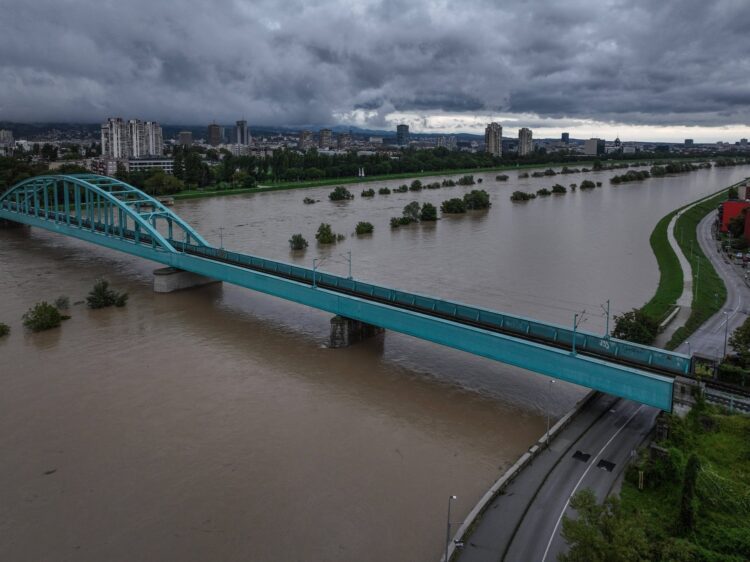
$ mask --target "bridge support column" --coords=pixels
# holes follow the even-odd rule
[[[368,338],[373,337],[385,331],[383,328],[338,315],[331,319],[330,341],[329,348],[343,348]]]
[[[180,290],[198,287],[214,283],[221,283],[221,281],[175,268],[171,267],[167,267],[154,270],[154,291],[158,293],[168,293]]]

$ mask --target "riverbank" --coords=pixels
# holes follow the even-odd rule
[[[637,542],[647,546],[648,553],[642,552],[643,559],[716,560],[747,560],[750,556],[750,528],[748,517],[750,510],[750,448],[746,437],[750,429],[750,417],[729,414],[718,408],[699,403],[684,420],[674,416],[669,417],[669,438],[657,443],[663,452],[657,460],[647,449],[641,452],[640,460],[629,469],[621,492],[622,512],[620,517],[621,525],[645,540]],[[698,515],[696,524],[690,529],[690,518],[685,518],[685,495],[691,456],[699,462],[688,506]],[[639,489],[639,471],[643,479],[643,489]],[[681,534],[678,529],[687,525]]]
[[[282,182],[250,188],[230,189],[222,190],[200,189],[184,191],[173,195],[176,200],[219,196],[268,192],[352,184],[363,184],[371,182],[452,175],[520,170],[543,169],[562,166],[575,167],[582,167],[593,166],[594,160],[570,161],[526,164],[520,165],[505,165],[496,167],[480,168],[448,169],[437,171],[414,172],[395,174],[390,174],[362,177],[330,178],[312,181],[290,182]],[[606,161],[614,163],[620,162],[628,163],[645,161],[641,158]],[[692,161],[697,159],[691,158],[683,161]],[[648,164],[655,164],[649,160]]]
[[[709,318],[718,311],[726,300],[727,294],[726,286],[701,248],[697,236],[698,225],[705,216],[716,208],[719,203],[726,199],[728,190],[742,182],[738,182],[710,196],[675,210],[664,217],[658,222],[650,238],[651,246],[658,263],[660,274],[659,284],[655,294],[641,309],[651,317],[660,322],[675,308],[684,291],[692,292],[690,307],[690,313],[683,326],[677,328],[663,347],[667,349],[675,349],[692,334]],[[688,265],[684,269],[673,244],[677,245]]]

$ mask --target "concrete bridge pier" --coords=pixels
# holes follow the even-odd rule
[[[329,348],[342,348],[347,347],[362,340],[373,337],[385,331],[384,329],[377,326],[348,318],[336,314],[330,321],[331,326]]]
[[[180,290],[198,287],[214,283],[221,283],[221,281],[172,267],[167,267],[154,270],[154,291],[158,293],[169,293]]]

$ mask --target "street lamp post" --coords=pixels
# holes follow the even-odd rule
[[[223,249],[223,233],[224,227],[219,227],[220,237],[220,248]]]
[[[457,496],[451,494],[448,501],[447,524],[446,536],[445,549],[445,562],[448,562],[448,553],[450,541],[451,519],[450,521],[451,508],[451,504],[453,500],[457,499]]]
[[[546,439],[546,443],[547,449],[549,446],[550,421],[550,406],[552,391],[552,386],[555,382],[555,379],[550,379],[549,382],[547,400],[547,424]]]
[[[574,316],[573,332],[572,345],[572,355],[576,355],[576,333],[578,322],[578,313],[575,313]]]
[[[313,261],[313,276],[312,287],[315,288],[317,287],[316,278],[316,274],[317,264],[319,260],[319,258],[314,258]]]

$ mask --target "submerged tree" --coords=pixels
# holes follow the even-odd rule
[[[87,306],[92,309],[98,309],[111,306],[124,307],[129,297],[127,293],[119,293],[109,288],[109,283],[106,279],[101,279],[96,282],[86,298]]]

